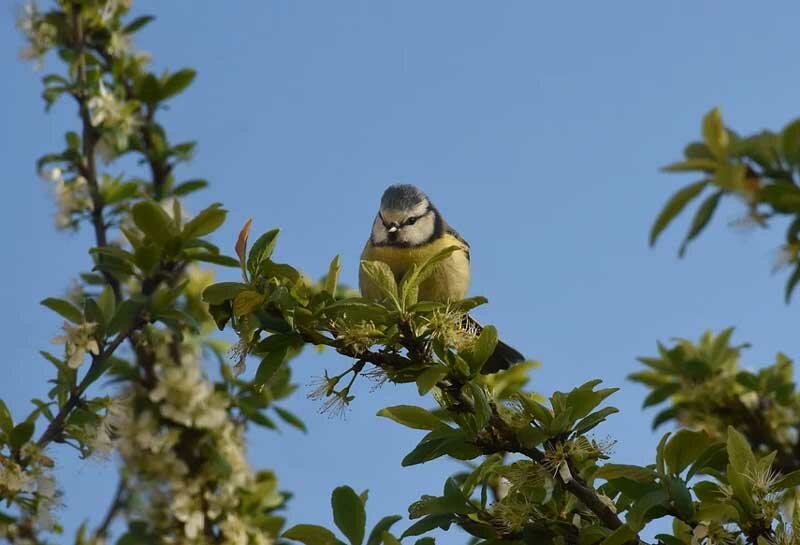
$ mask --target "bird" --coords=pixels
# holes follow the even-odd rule
[[[373,222],[371,232],[361,255],[361,261],[380,261],[388,265],[398,284],[412,265],[421,266],[430,258],[455,245],[458,249],[436,265],[430,275],[420,284],[418,296],[419,301],[448,302],[462,300],[466,295],[470,281],[470,245],[455,229],[450,226],[425,193],[413,184],[396,184],[388,187],[382,195],[378,212]],[[526,359],[520,352],[499,340],[495,349],[480,371],[484,374],[496,373]],[[362,296],[372,300],[380,300],[383,296],[381,289],[362,268],[359,275],[359,285]],[[475,319],[467,314],[461,326],[475,334],[480,334],[482,327]]]

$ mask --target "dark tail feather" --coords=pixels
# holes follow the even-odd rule
[[[526,358],[518,351],[504,342],[498,340],[496,347],[493,353],[485,363],[481,371],[482,374],[489,374],[498,372],[509,368],[513,365],[525,361]],[[480,334],[482,327],[473,317],[468,315],[465,319],[464,326],[476,334]]]
[[[525,361],[525,358],[518,350],[499,340],[493,353],[485,363],[481,371],[482,374],[489,374],[510,368],[513,365]]]

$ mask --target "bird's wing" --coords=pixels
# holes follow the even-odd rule
[[[445,222],[445,232],[455,238],[464,245],[464,249],[468,260],[470,260],[470,246],[468,242],[451,226]]]

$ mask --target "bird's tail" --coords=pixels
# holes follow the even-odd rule
[[[481,374],[489,374],[498,372],[509,368],[513,365],[525,361],[525,357],[518,351],[509,345],[499,340],[493,353],[485,363],[481,370]],[[464,323],[464,327],[478,335],[483,328],[473,317],[468,315],[465,319]]]

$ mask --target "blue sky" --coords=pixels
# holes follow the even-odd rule
[[[695,338],[706,328],[738,327],[734,339],[754,343],[743,359],[751,367],[771,362],[776,351],[798,356],[797,309],[782,304],[784,273],[771,274],[780,232],[742,231],[727,227],[743,213],[737,202],[724,202],[714,223],[681,261],[675,256],[687,218],[668,231],[654,251],[646,245],[648,227],[669,194],[692,178],[658,173],[658,167],[679,157],[683,145],[697,136],[702,113],[719,104],[728,124],[741,132],[780,127],[797,114],[798,71],[792,62],[800,4],[784,1],[763,9],[744,1],[575,3],[441,1],[207,2],[135,2],[135,13],[155,13],[159,19],[141,34],[136,45],[154,54],[156,68],[197,67],[197,82],[163,115],[173,140],[199,139],[195,161],[178,172],[179,179],[208,178],[212,187],[189,200],[190,209],[221,200],[230,211],[228,223],[212,238],[228,249],[245,219],[253,216],[256,233],[278,225],[283,231],[276,256],[320,276],[335,253],[343,255],[343,280],[355,283],[358,258],[384,187],[396,181],[419,184],[472,246],[473,292],[490,298],[479,319],[497,325],[504,339],[544,365],[532,374],[532,387],[545,394],[597,377],[623,389],[610,400],[623,410],[596,432],[617,440],[616,460],[649,464],[659,436],[648,431],[653,412],[639,410],[645,390],[624,380],[637,367],[635,356],[654,353],[656,340],[679,336]],[[45,396],[50,367],[38,357],[61,323],[37,301],[63,291],[69,278],[88,266],[89,232],[55,233],[51,220],[54,210],[46,183],[37,178],[32,167],[37,156],[60,147],[63,131],[76,125],[75,113],[67,103],[44,115],[38,74],[17,59],[21,41],[9,25],[16,4],[6,1],[0,43],[1,158],[6,190],[0,229],[5,265],[0,271],[3,398],[16,414],[27,409],[30,397]],[[286,405],[304,417],[311,433],[255,431],[249,439],[252,464],[276,469],[283,486],[296,494],[288,513],[291,522],[330,523],[329,493],[339,483],[370,490],[369,519],[404,511],[421,494],[440,492],[444,479],[457,466],[439,461],[403,470],[399,461],[422,435],[373,415],[381,406],[420,402],[413,387],[387,385],[372,393],[365,382],[346,420],[328,419],[300,392]],[[114,486],[114,462],[77,463],[71,451],[55,450],[66,495],[63,517],[69,531],[89,516],[98,521]],[[347,363],[333,355],[308,353],[295,362],[298,383]],[[443,545],[463,543],[463,537],[451,534],[439,538]],[[234,279],[236,271],[220,270],[219,279]]]

